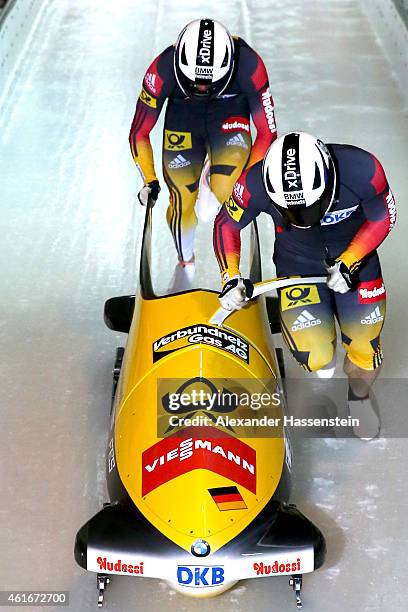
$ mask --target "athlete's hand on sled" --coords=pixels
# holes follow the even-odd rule
[[[139,201],[143,206],[147,206],[150,197],[152,201],[152,205],[154,205],[158,199],[158,195],[161,189],[158,180],[155,180],[151,182],[143,186],[143,187],[138,194]]]
[[[252,282],[248,279],[245,279],[239,276],[236,276],[227,281],[219,295],[219,299],[222,307],[226,310],[240,310],[251,297],[254,289]]]
[[[329,288],[336,292],[343,294],[354,288],[356,285],[357,277],[351,273],[348,267],[340,260],[331,260],[326,262],[326,267],[328,274],[327,284]]]

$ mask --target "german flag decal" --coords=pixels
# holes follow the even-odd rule
[[[220,511],[237,510],[244,509],[248,508],[244,500],[238,490],[237,486],[231,486],[229,487],[222,487],[209,489],[210,494],[217,506]]]

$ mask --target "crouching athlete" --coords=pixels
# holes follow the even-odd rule
[[[263,211],[272,216],[275,227],[274,261],[278,276],[302,276],[327,275],[327,284],[296,285],[279,291],[279,300],[282,334],[292,354],[304,369],[317,372],[322,378],[334,374],[336,339],[335,317],[340,325],[342,343],[346,351],[344,370],[349,379],[348,403],[351,416],[360,420],[360,427],[354,428],[355,434],[363,438],[371,438],[379,433],[379,419],[369,397],[369,388],[379,373],[383,357],[380,340],[386,309],[386,294],[377,249],[393,227],[396,219],[395,202],[381,164],[372,154],[355,146],[336,144],[326,145],[309,134],[293,132],[280,137],[271,146],[263,163],[259,162],[244,172],[234,187],[232,195],[217,215],[214,226],[214,246],[224,285],[220,298],[222,306],[227,309],[240,308],[245,304],[245,286],[250,287],[240,273],[240,231]]]
[[[145,75],[129,137],[132,154],[142,174],[144,185],[138,196],[141,203],[146,205],[148,197],[156,201],[160,188],[155,169],[149,135],[157,120],[166,99],[168,100],[164,124],[162,161],[164,178],[170,193],[170,201],[167,213],[167,219],[178,255],[179,267],[194,269],[193,243],[197,220],[194,208],[198,193],[199,180],[207,154],[210,161],[211,189],[221,204],[227,198],[246,164],[252,164],[263,158],[271,143],[276,137],[276,129],[273,102],[269,87],[268,77],[263,61],[255,51],[240,38],[231,36],[222,24],[210,19],[192,21],[181,32],[175,45],[169,46],[152,62]],[[257,130],[255,142],[251,143],[250,116]]]

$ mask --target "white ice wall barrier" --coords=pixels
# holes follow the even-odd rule
[[[42,12],[47,4],[49,0],[9,0],[0,17],[0,72],[1,76],[0,91],[0,107],[1,107],[14,79],[20,62],[28,46]]]
[[[406,101],[408,101],[408,30],[396,8],[392,0],[360,0],[365,12],[369,18],[376,33],[384,49],[386,55],[391,62],[392,70],[400,85]]]

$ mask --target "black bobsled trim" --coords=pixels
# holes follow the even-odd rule
[[[134,311],[135,303],[135,295],[131,295],[127,296],[121,296],[109,298],[105,303],[104,310],[104,321],[108,328],[118,332],[129,333]]]
[[[323,564],[326,552],[326,546],[324,538],[320,530],[304,515],[293,505],[280,504],[274,520],[265,534],[259,542],[260,546],[266,547],[274,549],[279,548],[300,548],[312,546],[314,551],[315,570]]]
[[[119,551],[123,554],[153,554],[159,556],[173,555],[178,551],[187,552],[165,536],[151,524],[135,506],[113,503],[106,506],[90,519],[77,533],[74,553],[75,559],[80,566],[87,570],[87,552],[88,546],[101,552]]]
[[[74,549],[74,557],[79,566],[87,570],[87,557],[88,535],[88,522],[77,532]]]
[[[280,310],[279,307],[279,298],[275,297],[270,297],[266,296],[265,300],[268,318],[270,329],[272,334],[276,334],[281,332]]]

